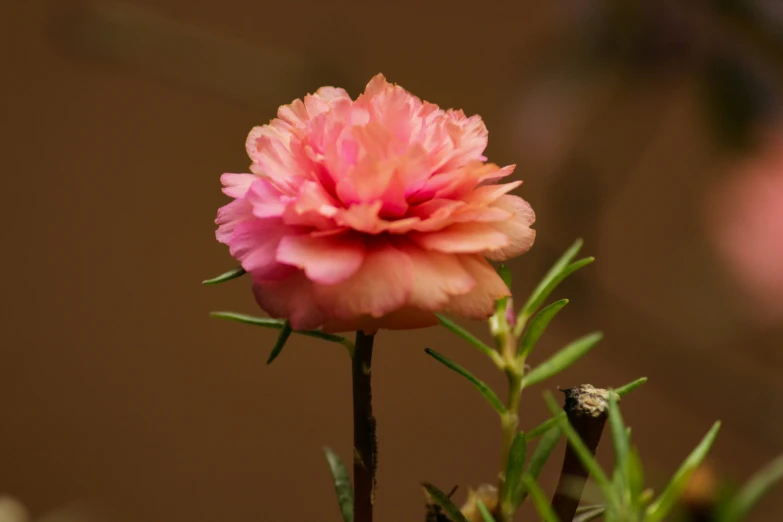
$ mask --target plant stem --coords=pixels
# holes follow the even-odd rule
[[[522,369],[524,365],[524,360],[520,363],[516,355],[516,337],[509,331],[503,339],[502,352],[506,365],[506,373],[509,381],[507,408],[507,412],[501,416],[502,440],[501,472],[498,489],[498,498],[505,499],[504,490],[506,482],[505,472],[508,461],[510,449],[518,430],[519,424],[519,411],[522,388]],[[511,522],[514,512],[514,506],[499,504],[496,518],[501,522]]]
[[[566,396],[564,408],[569,422],[592,454],[595,455],[603,430],[607,416],[608,406],[608,390],[594,388],[590,385],[582,385],[574,388],[562,390]],[[567,447],[561,472],[557,487],[551,504],[554,511],[560,521],[572,521],[575,515],[589,474],[588,470],[584,467],[576,453],[569,443]]]
[[[354,428],[354,522],[373,522],[373,506],[375,498],[375,473],[377,465],[377,441],[375,431],[375,420],[372,414],[371,379],[371,366],[374,336],[365,334],[360,329],[356,335],[355,348],[352,363],[353,420]]]

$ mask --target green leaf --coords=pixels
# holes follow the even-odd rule
[[[453,522],[468,522],[467,520],[460,510],[451,500],[446,494],[433,485],[427,482],[423,482],[422,485],[434,503],[441,507],[451,520]]]
[[[636,448],[631,448],[628,454],[627,462],[628,488],[631,494],[633,505],[637,508],[636,510],[638,513],[643,506],[643,500],[642,495],[644,491],[644,470],[640,456]]]
[[[506,285],[509,290],[511,290],[512,284],[512,274],[510,270],[507,266],[503,264],[504,265],[500,265],[497,271],[499,275]]]
[[[499,359],[499,354],[494,350],[457,324],[444,316],[439,314],[435,314],[440,323],[445,327],[480,350],[480,351],[494,360]]]
[[[602,505],[598,505],[594,506],[588,506],[577,510],[577,513],[572,522],[589,522],[596,519],[600,517],[604,514],[606,510],[606,506]]]
[[[551,412],[557,419],[559,426],[566,436],[570,445],[583,465],[593,477],[603,492],[607,500],[614,499],[614,492],[611,487],[610,481],[580,437],[568,420],[566,415],[558,415],[563,412],[552,395],[548,390],[544,395],[545,400]]]
[[[536,384],[553,376],[569,367],[588,352],[600,341],[603,336],[602,332],[594,332],[576,340],[566,346],[535,368],[534,368],[523,377],[523,387],[530,386]]]
[[[544,493],[533,478],[526,474],[522,479],[523,484],[529,492],[536,508],[544,522],[559,522],[557,516],[554,512],[547,498]]]
[[[202,285],[213,285],[221,283],[240,277],[247,273],[242,267],[238,267],[213,278],[202,281]]]
[[[526,435],[528,442],[533,439],[547,432],[554,427],[559,426],[559,417],[566,417],[566,413],[564,411],[560,411],[557,415],[546,420],[537,426],[526,432]]]
[[[471,382],[474,386],[496,411],[502,414],[506,412],[506,409],[497,396],[487,385],[478,379],[465,369],[439,353],[427,347],[424,352],[432,357],[450,369],[461,375]]]
[[[338,455],[329,448],[324,449],[333,479],[335,490],[343,520],[345,522],[353,522],[354,518],[353,507],[353,492],[349,472]]]
[[[514,438],[511,445],[506,466],[504,487],[502,492],[501,507],[506,515],[506,519],[510,519],[517,505],[515,501],[520,487],[520,483],[526,461],[527,447],[526,440],[524,432],[518,432]]]
[[[783,454],[775,459],[753,475],[740,490],[730,501],[720,519],[720,522],[739,522],[745,519],[757,502],[777,483],[783,478]]]
[[[615,455],[615,464],[616,476],[620,482],[615,482],[615,487],[619,489],[625,489],[625,485],[628,484],[628,467],[629,441],[615,393],[609,393],[609,410],[608,415]]]
[[[271,351],[268,359],[266,364],[271,364],[278,356],[282,351],[292,332],[292,329],[287,319],[284,323],[276,342]]]
[[[691,475],[701,463],[704,459],[715,440],[721,424],[720,422],[716,422],[702,440],[681,465],[669,483],[656,501],[649,506],[647,512],[647,522],[657,522],[664,519],[673,507],[683,491]]]
[[[247,324],[275,329],[283,329],[285,325],[286,321],[282,319],[262,318],[231,312],[218,311],[209,313],[212,317]],[[326,333],[316,330],[295,330],[292,332],[302,335],[316,338],[345,345],[349,348],[349,351],[353,349],[353,343],[348,339],[342,336]]]
[[[483,522],[496,522],[489,510],[481,499],[476,499],[476,505],[478,510],[481,515]]]
[[[534,290],[522,309],[520,315],[520,322],[524,322],[528,317],[532,316],[548,297],[551,293],[567,276],[586,265],[594,261],[592,257],[583,259],[573,263],[571,262],[583,245],[583,241],[579,238],[572,245],[551,268]]]
[[[543,309],[533,318],[523,336],[520,346],[518,356],[523,358],[528,356],[544,332],[551,321],[559,311],[569,303],[569,299],[562,299],[551,304]]]
[[[613,390],[616,393],[621,397],[626,395],[640,386],[645,383],[649,379],[646,377],[642,377],[635,380],[625,385]]]
[[[559,426],[555,425],[544,433],[532,454],[527,469],[525,473],[535,479],[537,479],[560,439],[562,432]],[[528,492],[522,483],[520,488],[516,493],[514,501],[516,509],[527,499]]]

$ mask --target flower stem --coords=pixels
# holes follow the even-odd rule
[[[372,414],[371,379],[371,365],[374,336],[365,334],[361,331],[357,331],[352,367],[353,420],[354,430],[354,522],[373,522],[373,506],[375,498],[375,473],[377,465],[377,443],[375,431],[375,420]]]
[[[509,384],[508,392],[507,411],[501,417],[502,439],[501,473],[499,482],[498,493],[500,499],[506,498],[504,491],[506,480],[505,473],[512,444],[517,434],[519,425],[519,411],[522,388],[522,369],[525,361],[518,361],[516,354],[516,339],[509,331],[502,341],[502,347],[503,357],[506,363],[506,372]],[[499,504],[496,518],[501,522],[509,522],[513,519],[514,511],[514,505]]]

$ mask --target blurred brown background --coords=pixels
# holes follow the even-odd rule
[[[321,446],[328,445],[350,458],[350,366],[343,350],[315,340],[296,338],[272,367],[264,364],[275,333],[208,319],[213,308],[256,313],[252,297],[243,280],[207,289],[198,283],[235,265],[213,236],[215,211],[223,202],[218,175],[247,170],[243,143],[250,128],[273,117],[277,107],[330,82],[345,85],[354,96],[377,71],[429,101],[483,115],[490,130],[489,158],[500,164],[517,163],[523,194],[538,212],[538,240],[532,252],[512,262],[516,292],[526,293],[563,249],[579,236],[598,261],[557,291],[573,301],[544,339],[535,359],[594,328],[607,334],[599,348],[550,384],[617,386],[645,374],[651,381],[627,400],[624,411],[648,467],[648,481],[659,487],[717,417],[725,421],[712,461],[725,476],[740,481],[783,449],[781,319],[762,313],[719,257],[703,217],[707,194],[748,154],[747,130],[776,116],[779,73],[773,11],[762,27],[747,23],[740,10],[708,3],[632,2],[620,10],[614,2],[460,2],[399,0],[395,3],[139,0],[124,4],[10,0],[0,18],[2,64],[3,247],[0,334],[0,492],[21,499],[36,517],[77,501],[101,507],[113,521],[182,522],[340,519]],[[502,390],[502,378],[476,351],[439,329],[379,335],[374,370],[380,456],[378,521],[423,520],[422,479],[446,489],[494,481],[499,459],[499,431],[494,414],[470,387],[423,354],[423,347],[436,347]],[[523,398],[523,427],[537,424],[546,414],[537,388]],[[781,520],[774,498],[766,499],[749,520]],[[561,453],[541,481],[551,491]],[[483,324],[470,328],[486,338]]]

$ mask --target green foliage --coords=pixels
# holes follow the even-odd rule
[[[562,299],[551,304],[543,309],[532,319],[521,340],[518,357],[526,358],[530,353],[546,329],[549,324],[559,311],[569,303],[568,299]]]
[[[354,522],[353,503],[354,497],[349,473],[346,467],[338,455],[329,448],[324,448],[325,453],[333,479],[336,494],[339,506],[342,516],[344,522]]]
[[[451,500],[448,496],[432,484],[427,482],[423,482],[422,485],[427,493],[434,503],[441,507],[451,520],[453,522],[468,522],[467,520],[460,510]]]
[[[234,269],[226,272],[214,278],[202,281],[202,284],[207,285],[213,285],[218,284],[232,280],[242,276],[246,274],[246,271],[242,267],[238,267]]]
[[[288,320],[287,319],[284,323],[277,340],[271,352],[267,361],[267,364],[271,364],[277,357],[280,354],[292,332],[292,329]]]
[[[444,365],[448,368],[462,376],[472,383],[479,392],[497,412],[502,414],[506,412],[506,409],[495,393],[484,383],[474,376],[464,368],[437,352],[429,348],[424,351],[436,360]]]
[[[564,347],[548,359],[523,376],[523,387],[527,387],[545,380],[559,373],[569,367],[585,355],[602,339],[603,335],[601,332],[594,332],[576,340]]]

